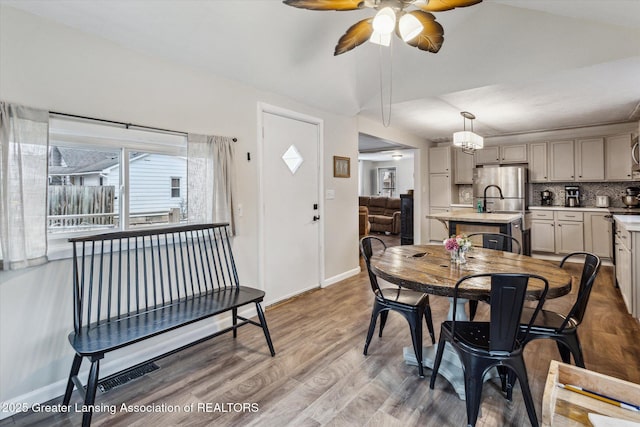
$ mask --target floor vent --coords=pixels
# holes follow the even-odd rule
[[[98,389],[103,393],[129,382],[146,374],[159,369],[159,368],[155,363],[151,362],[124,372],[114,377],[103,380],[98,383]]]

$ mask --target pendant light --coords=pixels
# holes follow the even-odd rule
[[[475,150],[482,149],[484,145],[483,137],[473,132],[473,121],[476,117],[471,113],[464,111],[460,113],[463,118],[463,131],[455,132],[453,135],[453,145],[461,148],[464,153],[469,154],[473,154]],[[466,122],[467,118],[470,122],[470,131],[466,131]]]

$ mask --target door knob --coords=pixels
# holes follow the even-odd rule
[[[319,220],[320,218],[320,216],[313,216],[313,220],[314,222]]]

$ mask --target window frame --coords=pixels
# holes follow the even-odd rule
[[[130,173],[131,153],[157,154],[162,155],[187,158],[187,135],[181,133],[151,130],[146,128],[138,128],[91,120],[81,120],[56,117],[51,117],[49,133],[49,147],[57,146],[117,152],[119,157],[118,163],[120,171],[119,188],[115,190],[119,200],[117,214],[119,218],[119,224],[113,228],[102,230],[89,230],[65,231],[54,233],[49,232],[48,221],[46,225],[48,246],[47,255],[50,260],[68,258],[72,256],[72,251],[68,242],[69,238],[86,236],[100,232],[123,231],[131,229],[130,220]],[[85,135],[64,129],[67,124],[69,128],[73,128],[79,123],[86,124],[95,129],[103,129],[105,135],[115,128],[125,132],[131,131],[151,137],[157,137],[157,142],[146,140],[135,139],[133,134],[130,139],[101,135]],[[152,224],[153,227],[163,227],[165,224]],[[47,194],[50,183],[48,178],[47,183]],[[165,227],[175,226],[175,224],[169,223]],[[146,225],[136,225],[137,229]]]
[[[171,176],[170,179],[170,184],[171,198],[173,199],[177,199],[181,198],[181,186],[182,184],[181,177],[177,177]],[[174,186],[173,181],[177,179],[177,186],[178,187]],[[177,196],[174,196],[174,190],[177,190]]]

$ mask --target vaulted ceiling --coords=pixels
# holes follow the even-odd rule
[[[334,45],[346,29],[357,21],[373,15],[372,9],[343,12],[302,10],[290,7],[277,0],[185,0],[181,1],[119,0],[0,0],[2,4],[44,17],[115,42],[134,50],[199,68],[264,90],[282,94],[311,106],[340,114],[365,116],[380,121],[381,70],[383,74],[382,89],[386,95],[391,86],[393,100],[391,125],[434,141],[449,140],[452,132],[463,126],[459,111],[467,110],[475,114],[474,130],[486,137],[544,130],[640,120],[640,0],[486,0],[474,6],[434,14],[445,30],[445,40],[439,54],[427,53],[394,40],[390,52],[368,42],[338,57],[333,56]],[[389,71],[393,81],[389,87]]]

